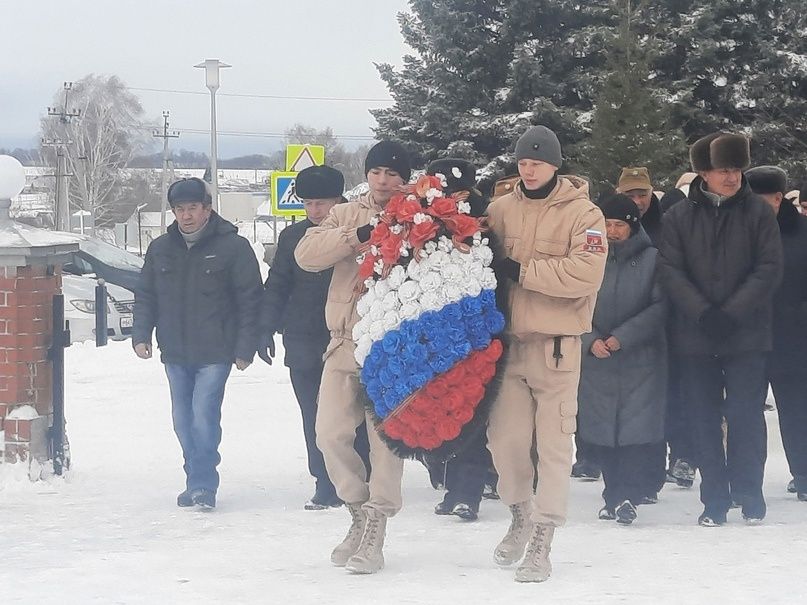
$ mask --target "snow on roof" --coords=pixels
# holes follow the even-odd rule
[[[45,230],[8,220],[0,220],[0,248],[30,248],[67,245],[73,244],[77,249],[79,241],[76,236],[67,233]]]

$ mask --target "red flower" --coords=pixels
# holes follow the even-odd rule
[[[426,221],[412,226],[409,233],[409,242],[416,251],[421,249],[426,242],[434,238],[439,230],[439,226],[434,221]]]
[[[463,426],[472,420],[474,413],[475,406],[468,405],[454,412],[454,416],[457,421]]]
[[[362,279],[366,279],[373,276],[374,272],[374,265],[378,257],[374,256],[368,252],[365,255],[364,261],[360,265],[359,270],[359,274]]]
[[[480,228],[478,219],[464,214],[459,214],[443,219],[448,229],[453,235],[455,239],[462,240],[474,235]]]
[[[401,205],[405,200],[405,195],[399,194],[394,196],[387,202],[381,215],[381,219],[385,222],[390,223],[396,215]]]
[[[390,230],[387,224],[383,222],[379,222],[373,229],[370,235],[369,244],[378,246],[380,244],[390,235]]]
[[[486,349],[483,353],[488,357],[488,359],[494,362],[498,360],[501,356],[503,352],[503,345],[500,339],[494,339]]]
[[[433,188],[442,191],[442,184],[439,178],[429,175],[423,175],[415,182],[414,191],[415,195],[420,198],[424,198],[429,190]]]
[[[466,376],[465,366],[465,362],[461,362],[457,364],[444,374],[445,379],[453,386],[459,384],[465,380]]]
[[[437,422],[435,426],[437,436],[441,438],[444,441],[449,441],[455,439],[459,436],[461,429],[460,423],[448,417],[444,417],[442,420]]]
[[[399,222],[405,222],[412,223],[415,215],[423,211],[421,204],[415,200],[404,200],[396,210],[395,216]]]
[[[385,264],[392,265],[396,263],[400,257],[400,251],[402,239],[399,235],[390,234],[379,246],[379,250],[381,257]]]
[[[447,198],[443,198],[435,199],[431,206],[425,210],[426,212],[435,217],[442,219],[459,214],[458,213],[457,204],[453,198]]]

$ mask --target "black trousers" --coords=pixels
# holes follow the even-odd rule
[[[610,447],[594,445],[587,446],[594,453],[601,466],[605,488],[602,495],[607,507],[613,509],[626,500],[637,506],[644,497],[658,490],[656,479],[658,463],[658,458],[657,454],[662,444],[657,443],[643,444]]]
[[[457,454],[446,462],[446,468],[445,485],[447,490],[446,499],[453,504],[460,502],[467,504],[474,510],[478,510],[484,488],[492,462],[491,456],[487,446],[487,435],[485,430],[481,430],[471,438]]]
[[[769,373],[768,377],[775,397],[782,440],[790,471],[795,480],[797,492],[807,493],[807,371],[788,373]]]
[[[682,459],[693,465],[694,453],[694,447],[692,443],[692,432],[690,424],[690,416],[687,411],[686,399],[683,392],[681,364],[681,358],[676,355],[670,354],[668,368],[668,378],[667,401],[665,423],[665,436],[669,449],[669,466],[672,466],[677,459]]]
[[[688,404],[693,435],[695,462],[701,473],[700,496],[708,515],[723,516],[729,510],[733,498],[743,504],[743,512],[751,516],[765,516],[765,504],[762,492],[762,485],[767,452],[767,438],[764,411],[766,392],[765,358],[763,353],[752,352],[721,356],[696,355],[682,357],[683,390]],[[724,449],[722,424],[725,417],[727,427],[727,441]]]
[[[293,366],[289,368],[292,386],[301,411],[304,435],[306,444],[309,473],[315,478],[318,490],[331,490],[335,495],[335,489],[328,475],[322,454],[316,444],[316,436],[315,427],[317,411],[317,401],[322,375],[323,365],[309,367]],[[368,478],[370,473],[369,446],[366,424],[364,423],[357,428],[354,447],[363,460],[368,471]]]

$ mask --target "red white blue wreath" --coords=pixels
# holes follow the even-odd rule
[[[422,177],[402,194],[392,198],[375,221],[370,239],[357,259],[366,290],[356,305],[360,318],[353,330],[356,357],[367,398],[366,404],[382,437],[400,456],[452,447],[467,430],[484,422],[482,406],[504,349],[498,336],[506,323],[495,302],[496,279],[490,266],[494,256],[480,220],[468,215],[467,192],[444,197],[441,175]]]

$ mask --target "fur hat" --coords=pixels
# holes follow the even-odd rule
[[[171,207],[181,203],[187,203],[200,202],[204,204],[212,204],[212,196],[206,182],[201,179],[196,177],[184,178],[173,183],[169,188],[167,192],[167,198],[168,202]]]
[[[442,174],[445,178],[447,184],[445,190],[447,194],[451,194],[460,191],[473,189],[476,185],[476,168],[472,163],[466,160],[458,158],[445,158],[435,160],[428,165],[426,173],[430,175]]]
[[[652,190],[652,185],[647,167],[623,167],[618,183],[616,191],[623,193],[637,189],[644,190]]]
[[[699,172],[722,169],[729,169],[746,170],[750,165],[750,142],[748,138],[742,135],[722,132],[718,132],[706,136],[696,141],[690,148],[690,160],[693,171]]]
[[[606,219],[619,220],[626,222],[630,225],[632,234],[638,231],[640,225],[639,221],[641,215],[638,207],[630,198],[623,194],[619,193],[612,193],[599,202],[599,206],[603,214]]]
[[[379,167],[384,167],[389,168],[397,172],[406,183],[411,175],[411,168],[408,154],[402,145],[398,142],[385,140],[378,143],[370,149],[365,160],[365,175],[372,169]]]
[[[555,133],[547,127],[541,125],[531,127],[518,139],[515,149],[515,156],[517,161],[524,159],[530,159],[545,162],[558,168],[561,167],[563,160],[559,141]]]
[[[755,193],[759,194],[786,193],[787,189],[787,173],[782,169],[776,166],[760,166],[749,169],[745,174],[751,188]]]
[[[338,169],[323,165],[321,166],[311,166],[300,171],[295,180],[295,189],[298,197],[305,200],[310,199],[328,199],[341,197],[344,192],[344,176]]]

